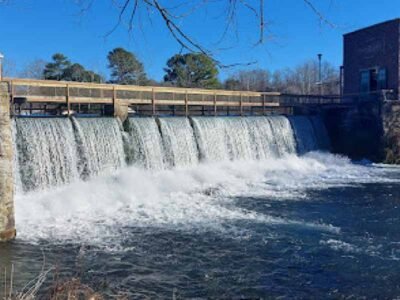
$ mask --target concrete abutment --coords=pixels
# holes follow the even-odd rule
[[[12,129],[12,124],[10,116],[10,105],[9,88],[7,83],[0,83],[0,242],[10,240],[16,236],[14,212],[14,188],[13,159],[14,155],[13,152]]]

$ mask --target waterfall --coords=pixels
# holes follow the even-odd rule
[[[288,153],[296,153],[296,143],[291,125],[286,117],[246,117],[242,118],[232,117],[217,118],[197,117],[192,119],[195,133],[200,151],[200,155],[203,159],[208,160],[215,161],[231,159],[233,160],[242,159],[246,160],[251,159],[263,159],[281,156]]]
[[[25,191],[40,189],[44,189],[51,186],[55,186],[68,183],[78,178],[76,146],[73,129],[68,118],[16,118],[14,123],[15,141],[17,152],[18,161],[16,171],[20,173],[15,178],[22,181],[22,189]]]
[[[19,157],[17,143],[17,134],[16,121],[14,118],[12,121],[12,143],[14,155],[13,158],[13,176],[14,181],[15,193],[19,193],[23,192],[24,189],[22,183],[20,174],[19,161]]]
[[[262,160],[281,157],[287,154],[302,154],[306,152],[321,149],[329,149],[329,139],[321,118],[300,116],[292,117],[276,116],[266,117],[198,117],[186,118],[182,117],[150,118],[128,118],[124,124],[125,132],[117,118],[16,118],[13,124],[13,134],[15,153],[15,180],[18,192],[36,190],[69,183],[80,178],[87,179],[99,174],[111,172],[128,164],[139,166],[146,169],[163,169],[173,167],[196,165],[201,161],[252,160]]]
[[[321,117],[319,116],[311,116],[310,119],[312,123],[318,145],[318,149],[323,150],[329,150],[330,148],[330,142],[329,138],[328,133]]]
[[[277,146],[269,120],[265,118],[255,117],[249,117],[243,119],[249,132],[250,140],[250,145],[253,159],[264,159],[273,157],[277,157],[278,149],[277,151]]]
[[[165,151],[165,156],[169,166],[183,166],[198,164],[198,154],[197,145],[194,136],[193,130],[188,118],[174,117],[176,118],[160,118],[159,121],[163,144]]]
[[[202,160],[209,161],[218,161],[229,160],[229,156],[227,140],[224,118],[204,117],[193,117],[192,119],[194,131],[200,152],[200,156]]]
[[[225,129],[225,133],[227,137],[229,156],[231,160],[249,160],[253,159],[256,153],[253,151],[252,146],[250,139],[250,134],[248,124],[244,118],[228,117],[223,119]]]
[[[275,142],[276,143],[279,156],[282,156],[286,154],[296,154],[296,145],[295,134],[288,118],[283,116],[273,116],[268,118],[269,122],[270,122]]]
[[[295,134],[297,145],[297,151],[300,155],[310,151],[318,150],[318,146],[317,139],[315,134],[314,129],[309,117],[305,116],[294,116],[289,118],[292,125]]]
[[[81,177],[85,179],[101,173],[111,172],[125,165],[125,157],[121,127],[117,119],[111,118],[72,118],[77,142],[79,159],[78,167]]]
[[[128,133],[128,137],[125,143],[125,147],[127,156],[128,163],[138,165],[145,168],[152,169],[164,169],[163,155],[164,151],[159,130],[155,119],[150,117],[146,118],[128,118],[125,123],[125,128]]]

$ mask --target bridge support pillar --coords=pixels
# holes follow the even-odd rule
[[[117,100],[114,104],[114,117],[115,117],[119,118],[121,122],[124,122],[128,117],[128,106],[126,105],[121,105]]]
[[[16,235],[14,213],[14,187],[13,164],[13,151],[12,134],[10,112],[10,101],[8,84],[0,82],[0,242],[13,239]]]

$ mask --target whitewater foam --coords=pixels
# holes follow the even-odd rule
[[[124,228],[137,227],[149,227],[178,230],[212,230],[219,232],[227,228],[235,228],[235,221],[256,222],[273,225],[285,225],[306,226],[314,230],[320,230],[337,233],[341,230],[332,224],[306,223],[302,221],[274,217],[239,207],[236,203],[237,196],[256,196],[264,199],[277,200],[295,200],[314,188],[322,189],[327,187],[390,180],[384,177],[385,169],[353,164],[344,158],[328,154],[312,153],[303,157],[289,155],[281,159],[257,161],[222,162],[169,170],[146,170],[135,167],[124,168],[115,174],[99,177],[86,182],[77,182],[64,187],[39,193],[30,193],[26,195],[16,195],[16,219],[20,239],[35,242],[46,240],[77,243],[100,244],[119,243],[124,235]]]

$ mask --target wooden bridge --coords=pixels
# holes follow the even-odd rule
[[[289,95],[276,92],[262,92],[236,91],[165,87],[104,84],[63,81],[38,80],[11,78],[4,78],[3,83],[8,85],[12,115],[27,114],[64,114],[69,115],[74,113],[103,114],[108,115],[113,114],[124,119],[130,113],[138,115],[253,115],[280,114],[292,114],[294,107],[308,105],[337,105],[344,104],[343,99],[338,96]]]

